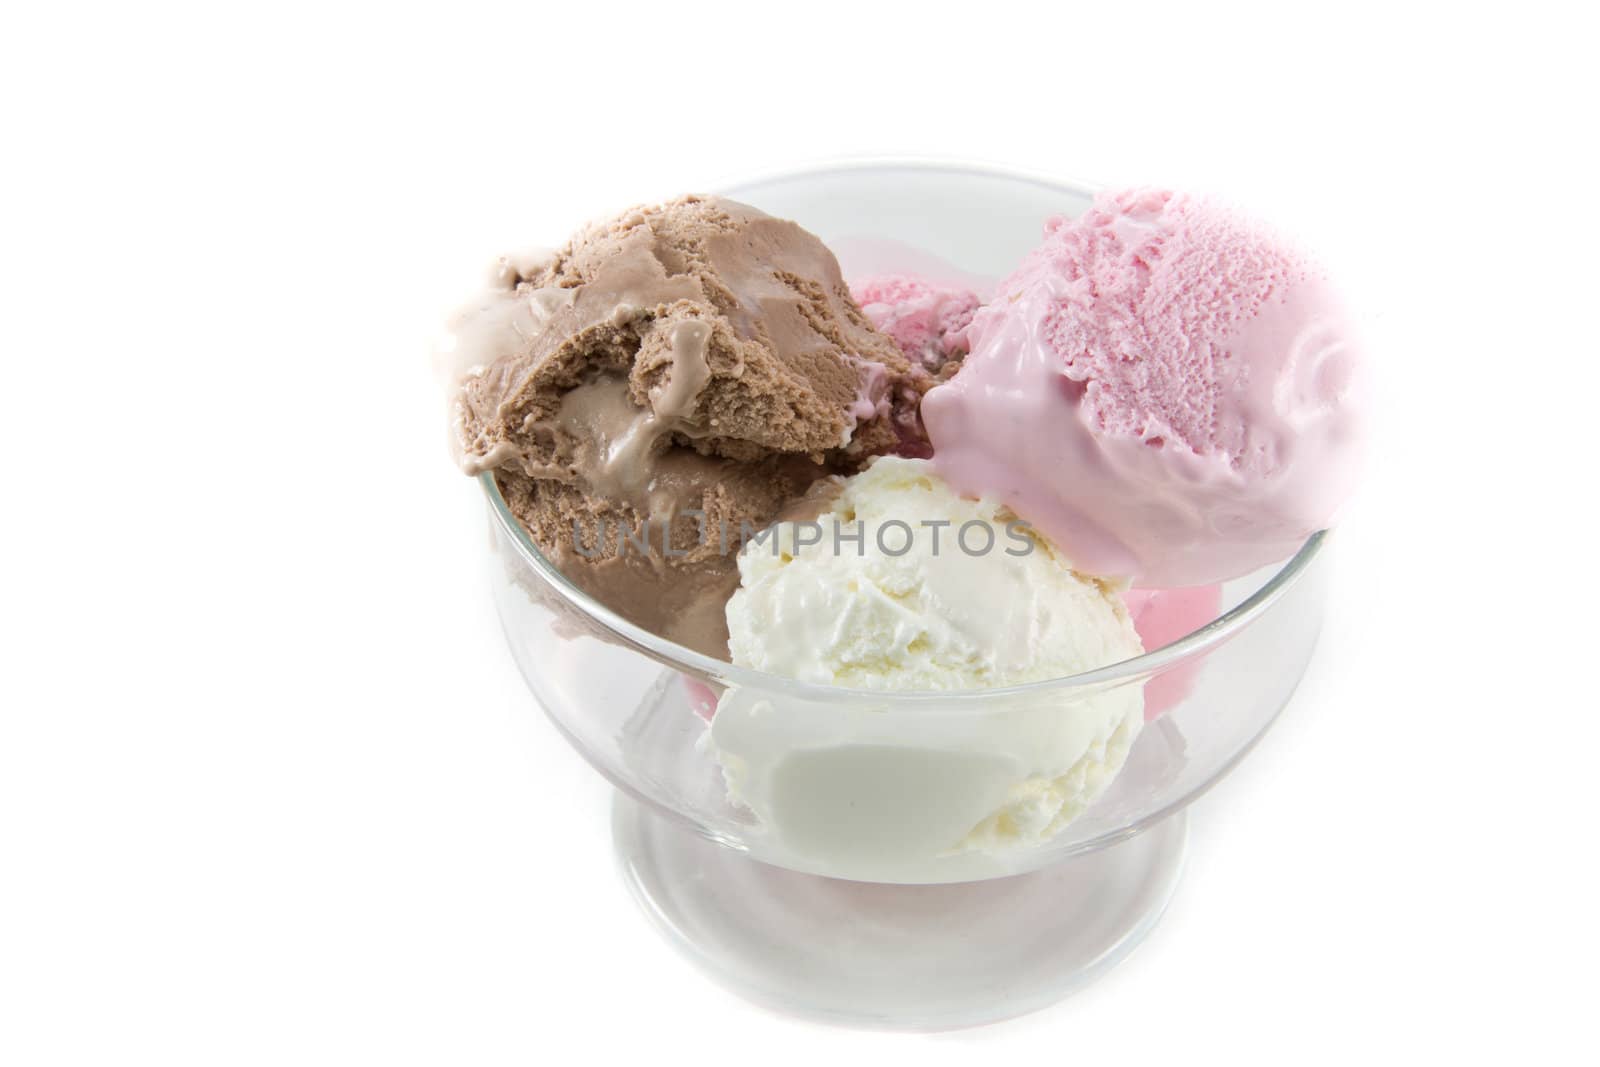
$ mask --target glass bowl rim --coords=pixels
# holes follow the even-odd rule
[[[735,174],[715,183],[711,191],[717,195],[733,198],[764,185],[870,170],[908,170],[926,173],[935,172],[989,179],[1002,179],[1093,197],[1102,189],[1100,183],[1078,178],[1063,177],[959,155],[946,156],[935,154],[903,155],[880,155],[868,153],[816,159],[798,165]]]
[[[718,660],[661,637],[629,621],[579,588],[546,557],[511,511],[491,471],[478,475],[496,526],[507,535],[521,557],[566,604],[649,657],[683,673],[725,685],[747,686],[815,703],[935,705],[957,707],[990,703],[1008,697],[1085,694],[1153,676],[1219,646],[1264,616],[1310,566],[1324,546],[1329,530],[1315,532],[1268,580],[1241,603],[1179,639],[1135,657],[1086,672],[1007,687],[955,690],[898,690],[853,688],[803,681]]]

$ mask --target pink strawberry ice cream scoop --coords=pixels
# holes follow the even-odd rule
[[[966,330],[981,302],[977,294],[964,288],[938,284],[907,273],[878,276],[851,283],[852,295],[875,326],[892,339],[909,359],[934,373],[964,356],[968,349]]]
[[[929,392],[921,409],[942,474],[965,493],[997,496],[1056,541],[1081,570],[1161,587],[1204,585],[1241,575],[1290,555],[1311,533],[1330,524],[1356,482],[1361,441],[1360,358],[1338,300],[1320,269],[1270,232],[1214,200],[1162,191],[1104,193],[1082,218],[1049,220],[1043,240],[967,328],[972,350],[955,378]]]

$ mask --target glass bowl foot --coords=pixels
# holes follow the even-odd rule
[[[1126,957],[1156,924],[1176,887],[1185,847],[1188,820],[1184,811],[1127,840],[1031,873],[984,881],[937,885],[890,885],[831,879],[772,866],[713,842],[619,794],[613,810],[614,839],[626,884],[652,922],[705,973],[735,993],[777,1011],[839,1025],[900,1030],[944,1030],[999,1021],[1043,1008],[1088,984]]]

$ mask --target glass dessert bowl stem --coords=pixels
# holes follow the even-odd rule
[[[962,883],[899,885],[835,879],[773,866],[701,837],[619,792],[613,810],[614,843],[624,882],[651,923],[690,961],[724,987],[773,1010],[837,1025],[898,1030],[948,1030],[999,1021],[1043,1008],[1095,980],[1128,955],[1155,926],[1179,882],[1187,835],[1187,815],[1181,811],[1126,840],[1029,873]]]

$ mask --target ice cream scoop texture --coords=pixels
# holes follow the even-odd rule
[[[891,337],[908,358],[937,374],[958,361],[968,349],[966,330],[981,303],[979,296],[969,289],[935,283],[913,275],[894,274],[876,276],[853,282],[850,288],[854,297],[877,328]]]
[[[968,330],[973,349],[959,375],[929,395],[922,408],[940,469],[963,492],[996,494],[1058,541],[1081,567],[1155,586],[1200,585],[1241,575],[1290,554],[1309,534],[1331,522],[1352,487],[1360,461],[1359,357],[1336,296],[1318,268],[1281,238],[1215,200],[1161,191],[1133,191],[1102,195],[1084,216],[1047,222],[1043,242],[1001,286]]]
[[[993,501],[962,499],[922,460],[883,456],[845,483],[806,540],[796,524],[781,523],[772,542],[747,544],[738,559],[743,581],[727,608],[734,663],[811,683],[879,690],[961,691],[1012,686],[1074,675],[1138,656],[1144,649],[1116,588],[1079,572],[1047,541],[1027,532]],[[974,715],[930,716],[912,731],[896,716],[877,715],[853,705],[832,708],[773,702],[762,690],[729,689],[717,711],[712,733],[732,791],[786,847],[815,856],[873,857],[879,863],[970,849],[990,851],[1037,843],[1060,831],[1103,791],[1122,765],[1143,721],[1140,687],[1127,685],[1085,692],[1045,691]],[[839,552],[833,542],[839,529],[863,535]]]
[[[503,262],[494,287],[460,317],[456,327],[458,387],[454,399],[457,449],[468,473],[494,472],[508,503],[541,548],[581,587],[631,620],[715,657],[727,655],[721,606],[737,581],[731,557],[745,529],[763,529],[817,477],[854,470],[872,455],[901,448],[922,431],[915,410],[932,379],[861,313],[826,245],[796,224],[722,198],[691,196],[627,212],[586,228],[553,254]]]

